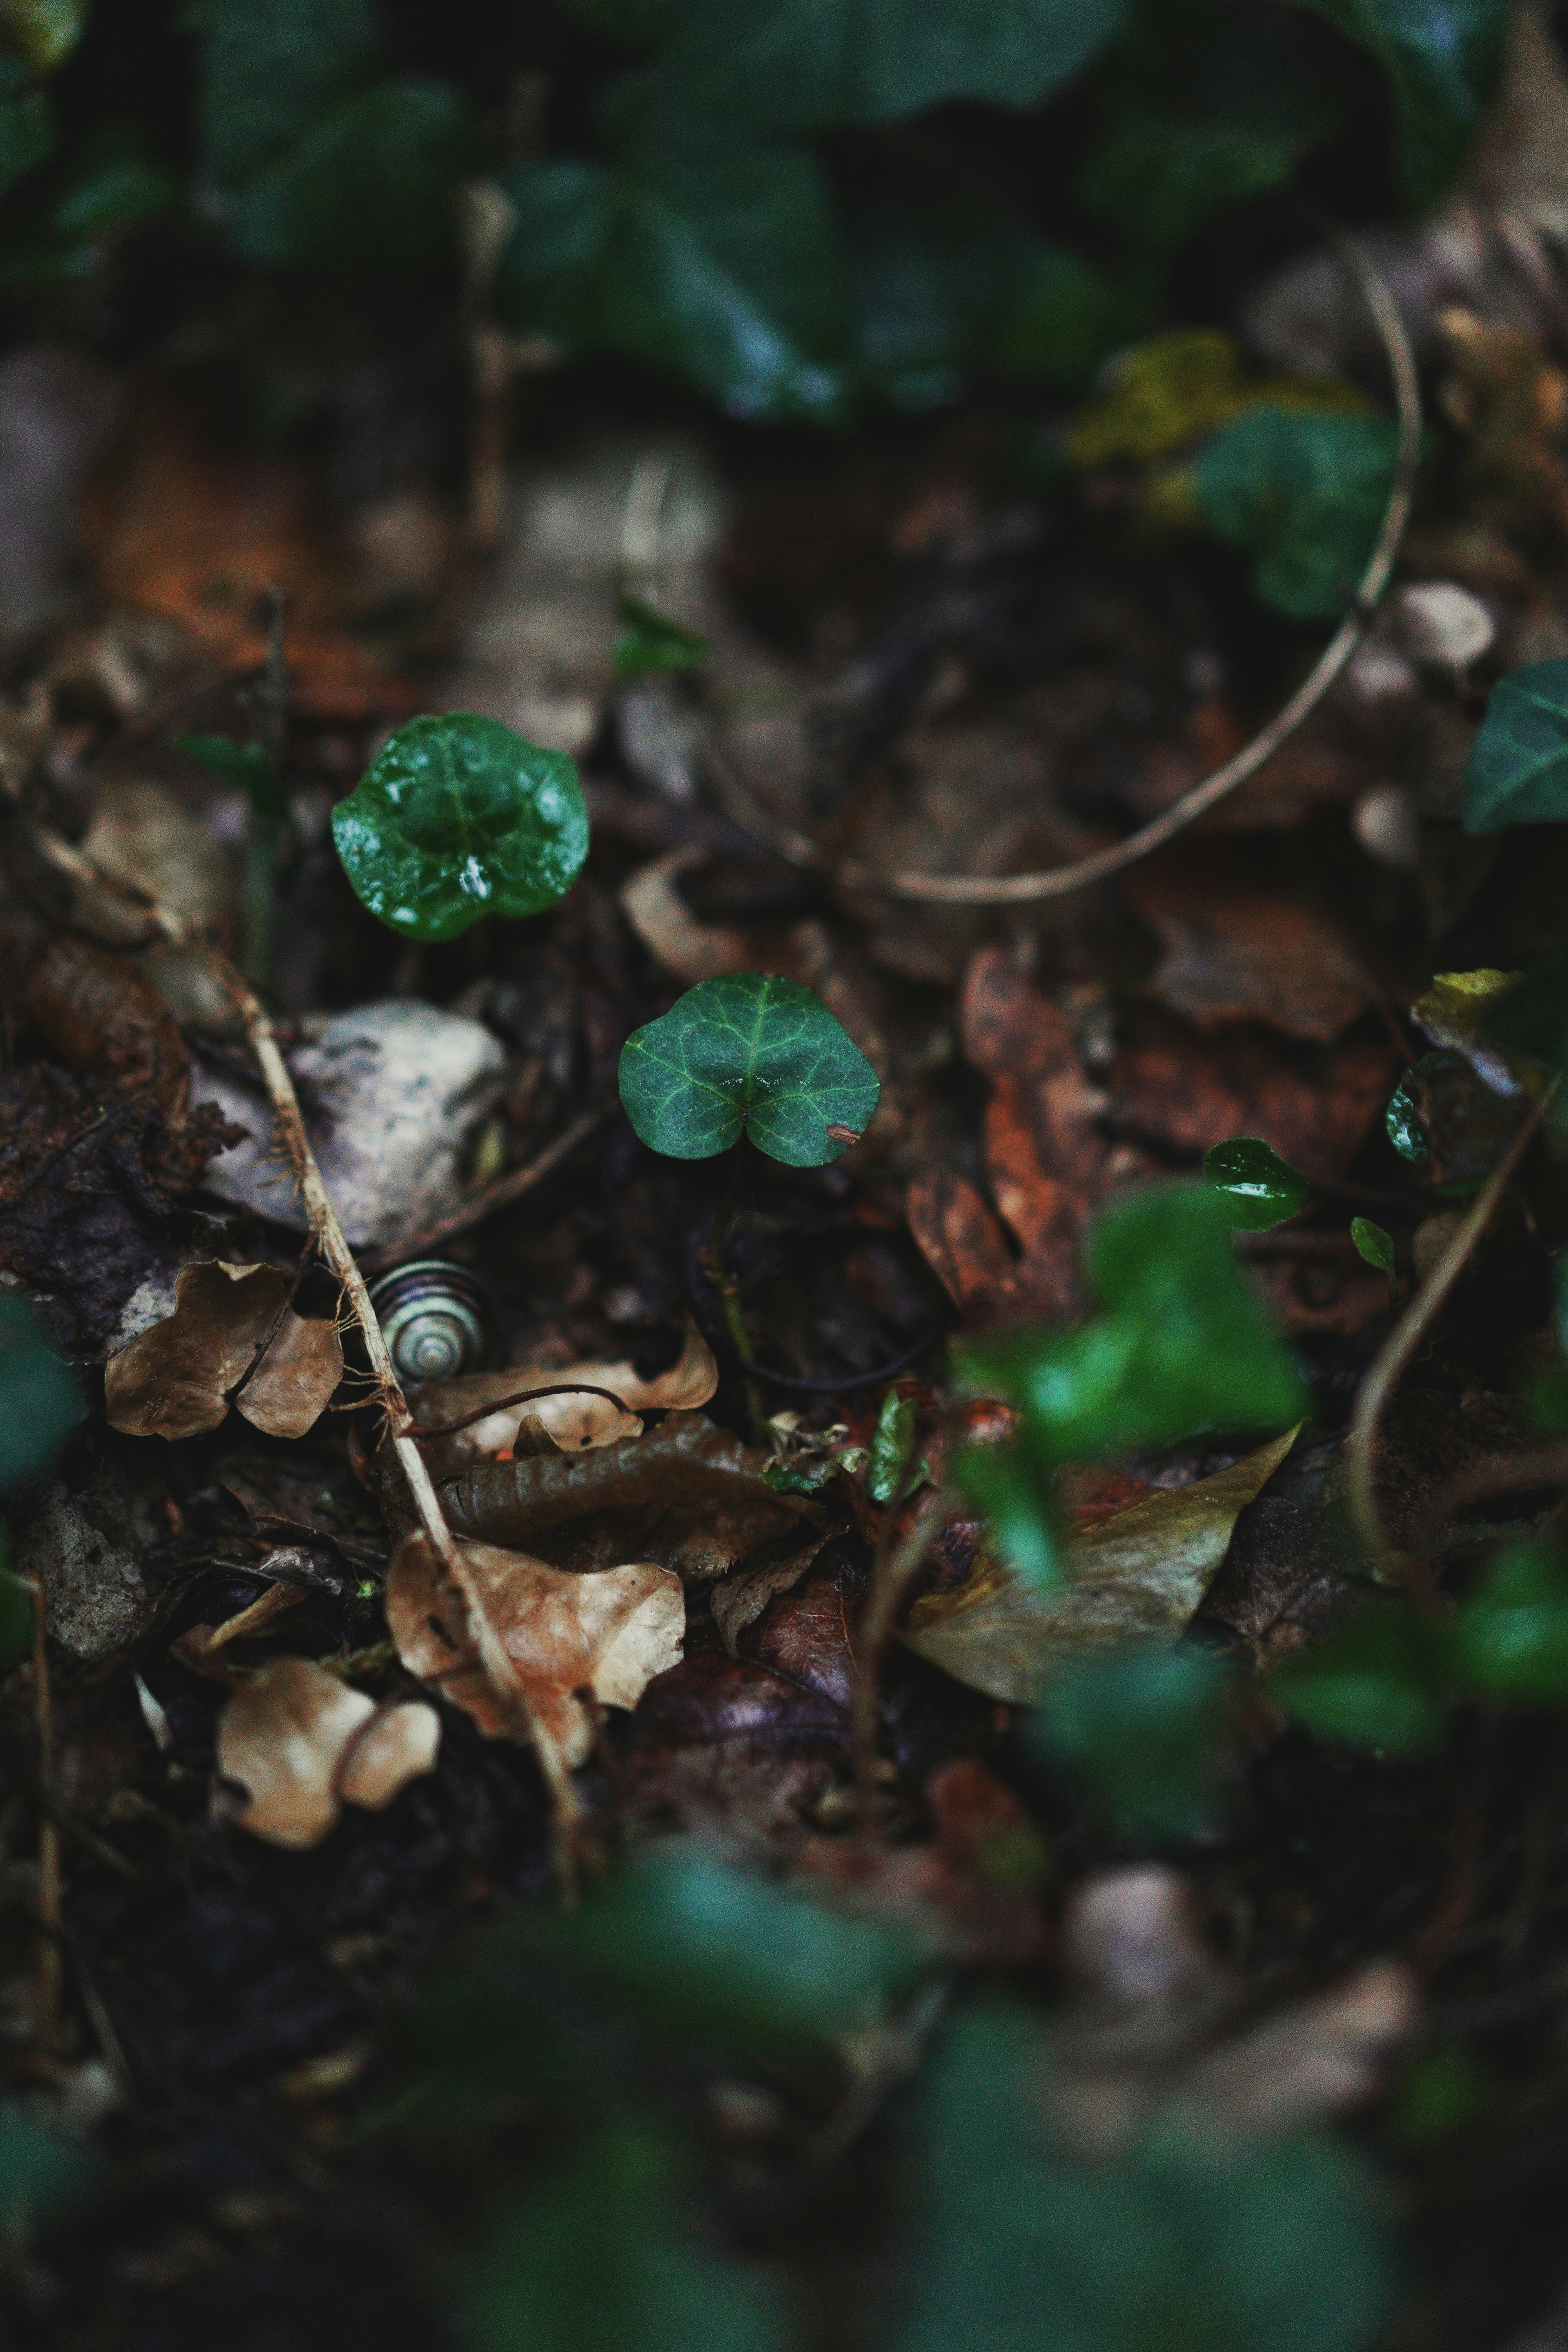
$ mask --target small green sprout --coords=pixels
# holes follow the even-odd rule
[[[1386,1276],[1391,1303],[1397,1295],[1394,1244],[1388,1232],[1373,1221],[1359,1216],[1352,1220],[1350,1230],[1352,1244],[1363,1260]]]
[[[1205,1155],[1202,1168],[1205,1181],[1224,1197],[1233,1228],[1254,1231],[1268,1230],[1300,1213],[1310,1189],[1305,1177],[1259,1137],[1238,1137],[1217,1143]]]
[[[618,677],[631,679],[653,673],[693,671],[705,667],[711,661],[713,649],[708,639],[668,618],[650,604],[630,594],[621,595],[617,612],[621,625],[613,648],[613,666]]]

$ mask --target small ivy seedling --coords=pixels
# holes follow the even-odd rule
[[[797,982],[754,972],[706,980],[686,992],[668,1013],[633,1033],[618,1064],[620,1097],[640,1140],[666,1156],[686,1160],[708,1159],[731,1147],[744,1132],[767,1155],[792,1167],[816,1167],[836,1160],[864,1131],[878,1104],[879,1082],[871,1066],[820,998]]]
[[[628,680],[653,673],[694,671],[706,667],[713,656],[710,640],[675,622],[647,603],[630,594],[622,594],[618,606],[620,627],[613,650],[613,665],[617,677]]]
[[[332,830],[340,858],[353,888],[373,914],[404,937],[426,943],[455,939],[489,912],[521,918],[543,911],[563,897],[584,863],[589,843],[588,817],[575,766],[566,754],[532,745],[496,719],[458,712],[414,719],[390,737],[353,793],[333,811]]]
[[[1393,1239],[1386,1230],[1373,1221],[1359,1216],[1352,1220],[1350,1230],[1352,1244],[1363,1260],[1384,1274],[1387,1279],[1391,1302],[1396,1295],[1395,1254]]]
[[[1202,1168],[1206,1181],[1223,1198],[1232,1227],[1252,1231],[1266,1231],[1297,1215],[1305,1203],[1310,1190],[1307,1179],[1259,1137],[1238,1137],[1214,1145],[1205,1155]]]

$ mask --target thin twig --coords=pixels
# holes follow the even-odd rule
[[[583,1113],[530,1162],[500,1177],[475,1192],[448,1215],[402,1235],[393,1242],[364,1254],[360,1261],[363,1272],[373,1276],[426,1252],[475,1225],[532,1190],[602,1123],[607,1114],[601,1108]]]
[[[839,887],[915,902],[985,906],[1035,903],[1068,895],[1131,866],[1181,833],[1258,772],[1320,704],[1355,653],[1389,578],[1412,505],[1421,447],[1422,415],[1416,366],[1396,304],[1361,247],[1347,236],[1334,238],[1342,258],[1355,278],[1383,338],[1397,403],[1398,439],[1394,481],[1377,541],[1346,616],[1304,681],[1272,720],[1232,759],[1130,837],[1067,865],[1005,877],[944,874],[905,868],[883,870],[852,858],[835,863],[816,841],[765,813],[729,756],[710,740],[703,755],[707,773],[727,814],[788,863],[827,873]]]
[[[925,1496],[904,1538],[890,1553],[880,1544],[873,1563],[871,1593],[858,1630],[858,1656],[851,1719],[860,1832],[867,1839],[875,1834],[878,1790],[876,1776],[881,1671],[901,1602],[937,1532],[953,1508],[952,1496],[940,1489]],[[889,1528],[903,1495],[900,1491],[889,1507]]]
[[[1347,1497],[1353,1526],[1373,1561],[1391,1568],[1396,1561],[1376,1500],[1374,1478],[1376,1437],[1383,1412],[1403,1373],[1434,1322],[1495,1212],[1520,1161],[1558,1089],[1555,1079],[1537,1101],[1420,1289],[1416,1292],[1373,1365],[1362,1387],[1346,1444]]]

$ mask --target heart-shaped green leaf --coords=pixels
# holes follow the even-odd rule
[[[668,1156],[688,1160],[710,1157],[731,1146],[746,1129],[758,1148],[788,1166],[819,1166],[835,1160],[865,1130],[878,1102],[877,1074],[832,1013],[812,992],[796,982],[754,972],[705,981],[688,992],[668,1013],[630,1035],[619,1064],[620,1096],[640,1140]]]
[[[397,730],[382,750],[355,790],[333,813],[333,834],[341,861],[354,890],[372,913],[405,937],[426,941],[452,940],[489,912],[521,918],[554,905],[574,880],[588,853],[589,824],[575,766],[565,754],[534,746],[493,719],[467,713],[419,717]]]
[[[1310,1190],[1306,1178],[1258,1137],[1238,1137],[1214,1145],[1205,1155],[1203,1165],[1205,1180],[1223,1196],[1232,1227],[1254,1231],[1267,1230],[1300,1213]]]
[[[1556,658],[1523,667],[1500,681],[1491,692],[1482,725],[1472,750],[1466,778],[1463,824],[1470,835],[1489,835],[1516,824],[1568,820],[1568,658]]]

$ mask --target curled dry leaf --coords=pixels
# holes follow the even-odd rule
[[[808,1502],[773,1491],[761,1474],[769,1456],[741,1443],[695,1412],[671,1412],[657,1431],[642,1437],[620,1439],[572,1455],[547,1455],[477,1465],[439,1489],[449,1522],[458,1535],[528,1550],[566,1569],[595,1570],[633,1555],[697,1580],[721,1576],[769,1540],[789,1534],[816,1516]]]
[[[129,1434],[177,1440],[216,1429],[226,1417],[231,1395],[242,1380],[237,1409],[267,1435],[300,1438],[314,1425],[343,1375],[341,1340],[334,1321],[300,1317],[289,1304],[289,1280],[275,1266],[205,1261],[184,1269],[177,1279],[174,1312],[147,1328],[109,1361],[105,1375],[106,1409],[110,1425]]]
[[[450,1478],[468,1462],[493,1458],[516,1448],[524,1423],[536,1421],[561,1453],[571,1453],[642,1435],[641,1412],[657,1410],[692,1410],[708,1402],[718,1386],[717,1361],[695,1325],[689,1324],[682,1353],[674,1365],[649,1379],[641,1378],[631,1364],[581,1361],[557,1367],[527,1363],[448,1381],[425,1382],[410,1390],[410,1402],[419,1426],[437,1428],[470,1414],[495,1399],[497,1409],[462,1429],[428,1441],[424,1452],[434,1478]],[[549,1387],[564,1391],[528,1402],[499,1403],[521,1391]],[[587,1392],[602,1389],[621,1401],[619,1411],[608,1397]],[[584,1382],[584,1390],[571,1393],[572,1382]]]
[[[910,1647],[970,1686],[1011,1704],[1036,1702],[1053,1667],[1072,1657],[1130,1643],[1168,1645],[1184,1631],[1224,1560],[1237,1517],[1283,1461],[1297,1435],[1293,1429],[1228,1468],[1179,1489],[1157,1489],[1079,1534],[1068,1549],[1068,1581],[1043,1591],[985,1558],[963,1586],[917,1601],[904,1639]]]
[[[479,1601],[517,1672],[533,1716],[570,1767],[583,1763],[593,1746],[594,1722],[584,1691],[604,1705],[633,1709],[650,1679],[680,1662],[685,1629],[685,1599],[679,1577],[647,1561],[574,1574],[488,1543],[466,1541],[461,1547]],[[386,1590],[387,1622],[405,1666],[459,1704],[489,1738],[523,1737],[515,1709],[493,1687],[469,1638],[465,1609],[422,1533],[405,1538],[390,1564]]]
[[[383,1707],[311,1660],[283,1656],[231,1693],[219,1722],[216,1755],[218,1773],[247,1790],[249,1804],[234,1817],[241,1828],[272,1844],[301,1850],[320,1843],[335,1824],[342,1801],[377,1811],[387,1806],[412,1780],[433,1769],[441,1739],[437,1712],[422,1699]]]

